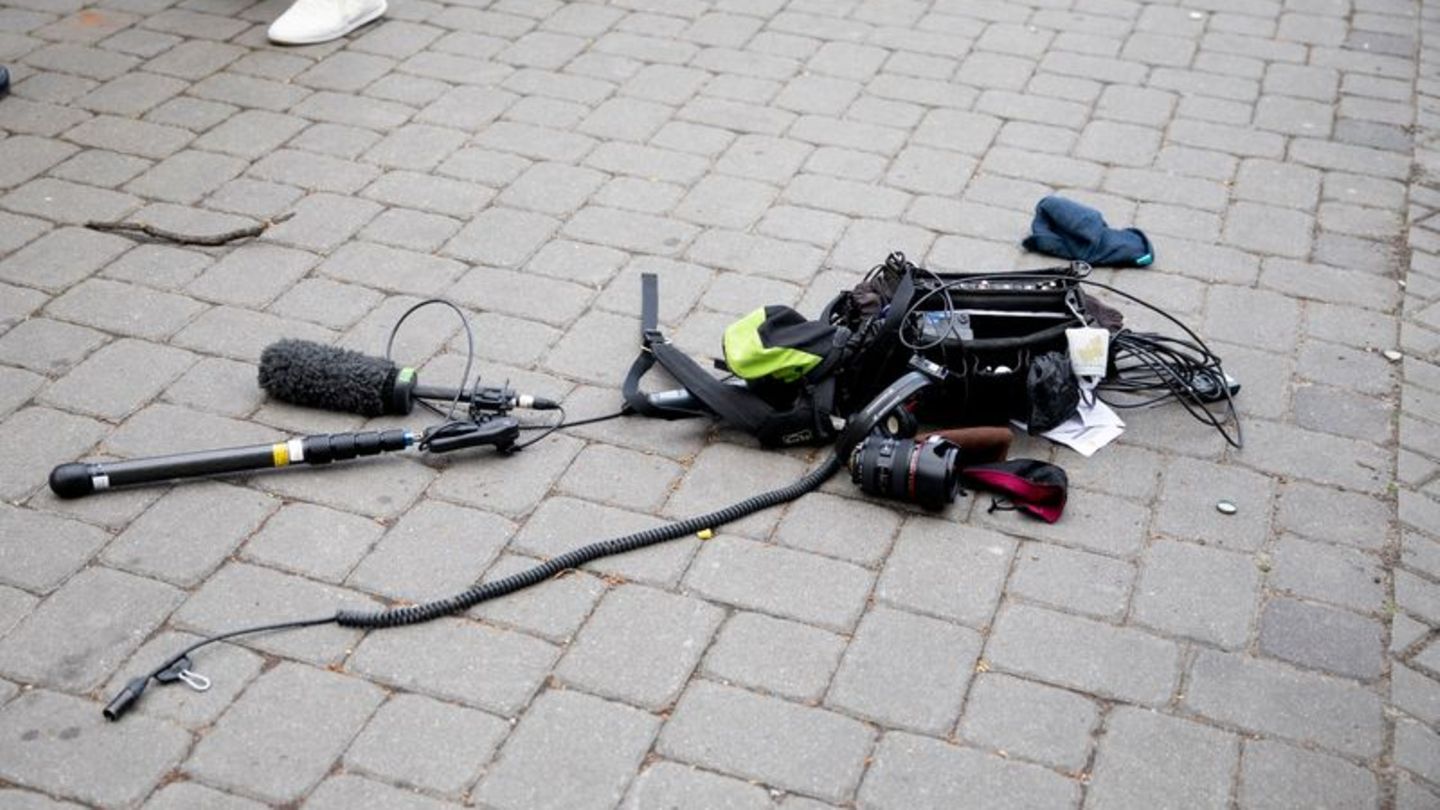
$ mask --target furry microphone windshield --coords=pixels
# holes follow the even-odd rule
[[[414,371],[404,368],[406,380],[397,390],[397,380],[403,371],[391,361],[353,351],[296,339],[285,339],[268,346],[261,355],[258,377],[259,385],[272,397],[292,404],[371,416],[386,414],[408,414],[411,409],[410,389],[413,385]]]

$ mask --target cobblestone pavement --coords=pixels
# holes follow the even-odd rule
[[[393,0],[390,16],[338,43],[282,50],[263,38],[284,0],[2,0],[0,55],[15,79],[0,113],[0,806],[652,808],[1440,807],[1440,73],[1440,5],[1401,0],[876,0]],[[938,517],[863,499],[847,481],[719,532],[612,559],[453,619],[370,635],[330,626],[210,648],[195,658],[213,689],[153,688],[125,721],[107,725],[99,708],[122,682],[201,633],[445,594],[596,538],[691,514],[794,479],[820,456],[773,452],[703,424],[624,420],[567,430],[514,457],[385,458],[317,470],[143,489],[62,503],[44,485],[54,463],[270,441],[288,434],[362,428],[363,419],[268,403],[254,384],[259,350],[285,335],[380,352],[390,323],[416,299],[443,294],[471,310],[483,374],[565,401],[573,417],[610,412],[637,344],[638,273],[659,272],[666,326],[691,353],[713,353],[724,324],[762,303],[793,302],[809,313],[894,248],[937,270],[1037,265],[1017,248],[1035,201],[1056,189],[1150,232],[1157,266],[1100,275],[1195,324],[1242,380],[1247,446],[1238,453],[1175,407],[1134,414],[1124,440],[1090,460],[1027,441],[1021,451],[1063,463],[1075,484],[1068,515],[1052,528],[966,499]],[[295,211],[257,241],[209,250],[140,243],[76,224],[125,216],[196,233],[247,225]],[[396,351],[435,383],[459,373],[465,344],[457,322],[440,313],[407,324]]]

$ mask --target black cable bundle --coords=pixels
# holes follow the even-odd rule
[[[1100,397],[1107,404],[1116,408],[1137,408],[1172,400],[1176,401],[1198,420],[1215,428],[1231,446],[1243,447],[1243,436],[1232,396],[1238,387],[1223,370],[1220,358],[1201,342],[1180,339],[1154,333],[1141,333],[1123,329],[1111,337],[1111,352],[1114,368],[1096,388],[1101,392],[1132,397],[1126,400]],[[1222,402],[1225,409],[1218,414],[1209,406]],[[1234,425],[1233,436],[1229,426]]]

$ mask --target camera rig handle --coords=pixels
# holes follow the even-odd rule
[[[895,409],[903,404],[920,391],[945,379],[947,371],[941,366],[917,355],[911,358],[909,365],[912,370],[903,375],[878,395],[860,411],[849,418],[836,444],[836,455],[842,460],[848,458],[855,448]]]

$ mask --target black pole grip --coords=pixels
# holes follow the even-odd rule
[[[60,498],[73,499],[111,488],[179,479],[275,468],[297,463],[321,464],[389,451],[403,449],[413,442],[413,436],[407,430],[394,430],[314,435],[289,441],[109,462],[69,463],[54,467],[49,478],[50,488]]]

